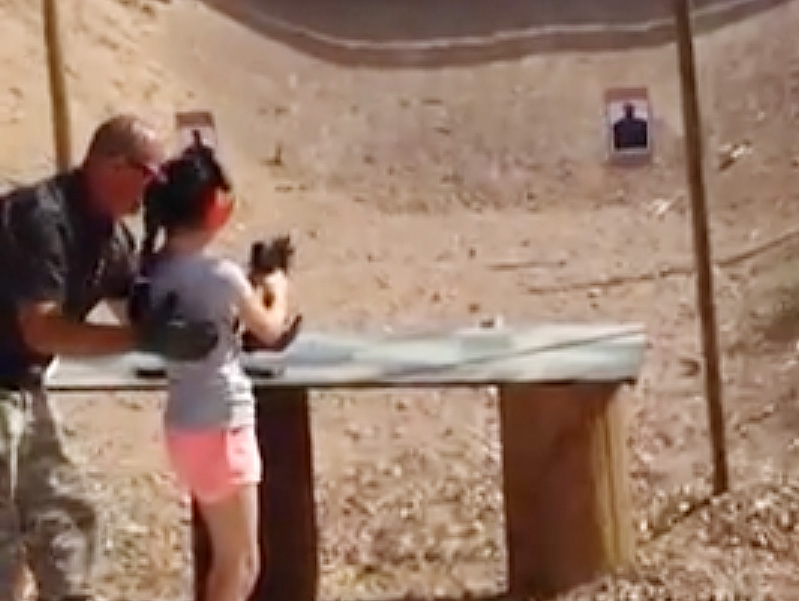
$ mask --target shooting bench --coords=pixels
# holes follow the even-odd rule
[[[507,329],[470,329],[408,335],[327,335],[306,333],[283,355],[255,353],[245,356],[245,367],[253,377],[258,394],[258,435],[266,461],[266,476],[262,489],[262,539],[268,559],[252,599],[262,601],[314,601],[317,597],[318,570],[317,529],[313,484],[312,447],[308,402],[310,390],[338,388],[436,387],[497,387],[499,402],[508,571],[508,593],[515,598],[540,598],[560,593],[632,558],[633,536],[628,494],[628,474],[623,391],[637,380],[646,343],[641,327],[610,325],[544,325],[535,327]],[[49,389],[62,392],[85,392],[162,389],[164,384],[159,358],[132,354],[115,357],[80,361],[62,360],[49,376]],[[198,601],[210,551],[196,510],[193,517],[194,558]]]

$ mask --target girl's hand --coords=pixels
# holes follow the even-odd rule
[[[289,312],[289,280],[284,270],[276,270],[253,281],[254,277],[250,274],[249,292],[244,292],[238,303],[238,313],[244,329],[244,350],[253,350],[258,348],[280,350],[286,347],[296,336],[300,328],[302,319],[298,316],[292,316]]]
[[[252,352],[260,350],[268,350],[276,352],[280,352],[284,350],[293,343],[302,328],[303,316],[300,314],[296,314],[284,324],[282,333],[270,342],[266,343],[261,340],[249,331],[244,332],[242,338],[243,351]]]
[[[276,305],[288,306],[289,283],[288,278],[283,270],[277,270],[261,277],[252,282],[255,289],[262,300],[265,307],[269,309]]]

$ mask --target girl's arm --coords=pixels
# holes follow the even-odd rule
[[[289,324],[288,301],[288,280],[283,272],[277,272],[265,279],[263,284],[269,296],[271,301],[268,307],[264,304],[264,292],[250,283],[246,278],[238,284],[237,297],[235,303],[239,318],[246,330],[252,334],[264,345],[268,347],[277,346],[284,346],[287,330],[291,329],[293,324]]]

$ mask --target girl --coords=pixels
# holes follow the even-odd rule
[[[254,427],[255,403],[251,382],[240,364],[239,322],[269,348],[284,348],[295,336],[299,321],[288,322],[288,280],[281,270],[253,286],[242,268],[233,262],[213,256],[207,248],[232,214],[233,200],[227,178],[210,149],[191,149],[166,165],[163,177],[149,189],[145,206],[145,236],[142,253],[142,269],[149,282],[149,299],[156,303],[168,297],[175,299],[181,314],[211,321],[218,327],[219,343],[206,360],[168,363],[168,397],[164,415],[168,456],[177,474],[196,500],[211,540],[212,564],[206,586],[205,601],[244,601],[252,591],[259,573],[258,516],[257,486],[263,471]],[[264,292],[259,286],[267,287],[272,301],[267,309],[263,303]],[[161,230],[165,239],[160,249],[154,253],[155,241]]]

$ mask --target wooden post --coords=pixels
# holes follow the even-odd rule
[[[68,170],[72,166],[71,131],[67,86],[66,84],[57,0],[42,0],[44,31],[51,100],[54,142],[56,164],[59,170]]]
[[[704,362],[704,373],[714,472],[713,481],[714,494],[722,494],[728,490],[729,480],[727,462],[720,362],[717,338],[711,247],[709,238],[703,163],[702,130],[697,87],[691,17],[690,0],[674,0],[674,8],[681,82],[687,162],[686,167],[691,199],[694,246],[697,275],[697,291]]]
[[[312,445],[307,391],[303,389],[274,389],[259,390],[258,421],[258,435],[264,460],[265,476],[261,489],[261,527],[262,573],[250,601],[316,601],[318,578],[317,528],[313,488]],[[210,557],[207,536],[198,515],[194,510],[195,601],[205,601],[203,595],[206,575],[210,564]]]
[[[509,582],[509,591],[513,598],[544,598],[562,593],[632,559],[634,544],[628,485],[628,469],[623,407],[620,393],[621,383],[547,385],[525,384],[506,385],[500,389],[500,409]]]

